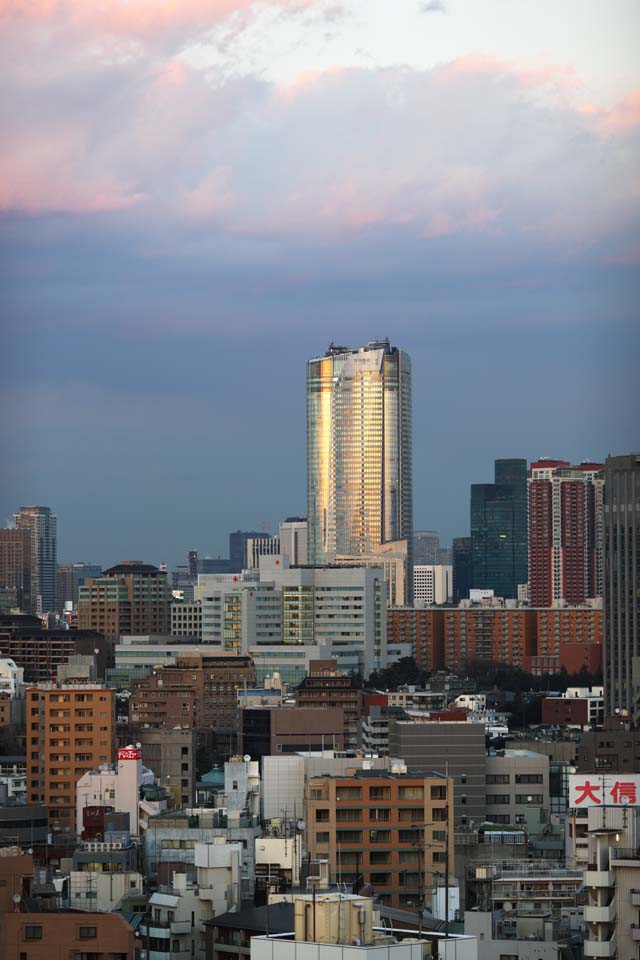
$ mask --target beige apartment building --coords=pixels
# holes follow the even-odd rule
[[[444,885],[448,862],[453,872],[453,781],[435,773],[424,776],[414,774],[360,770],[351,776],[337,777],[330,776],[310,777],[305,796],[307,849],[312,860],[329,860],[330,882],[353,883],[357,878],[373,887],[376,897],[390,906],[418,910],[435,887]]]
[[[113,691],[102,685],[91,684],[58,685],[54,684],[43,684],[26,691],[27,735],[27,794],[29,803],[44,803],[48,808],[51,833],[74,833],[76,812],[76,783],[83,774],[113,760],[115,719]]]

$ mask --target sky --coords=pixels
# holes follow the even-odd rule
[[[444,541],[469,532],[469,484],[492,481],[495,457],[593,459],[638,449],[640,119],[640,4],[635,0],[290,0],[258,4],[236,0],[0,0],[0,46],[5,82],[0,117],[0,290],[1,516],[6,524],[21,504],[44,503],[57,512],[60,560],[183,562],[189,548],[225,557],[229,530],[276,527],[285,516],[305,513],[305,363],[333,342],[354,346],[384,336],[410,353],[413,362],[415,527],[440,530]]]

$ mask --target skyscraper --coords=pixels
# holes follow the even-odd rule
[[[640,680],[640,454],[607,457],[604,470],[604,523],[605,545],[604,606],[605,615],[604,647],[605,715],[626,712],[637,726],[639,718]]]
[[[586,462],[573,467],[566,461],[542,460],[531,464],[528,486],[529,518],[529,593],[531,606],[550,606],[554,601],[563,600],[573,604],[582,603],[587,598],[603,595],[603,487],[602,464]]]
[[[29,529],[0,528],[0,589],[15,592],[15,601],[18,607],[25,613],[33,612],[34,608],[32,601],[32,557],[31,534]]]
[[[121,635],[169,634],[171,623],[169,600],[170,595],[166,572],[153,565],[130,559],[104,571],[99,577],[86,579],[79,588],[78,609],[78,625],[80,629],[95,629],[108,639],[118,641]]]
[[[471,492],[472,588],[494,589],[496,595],[506,598],[517,598],[518,585],[528,582],[527,491],[527,461],[523,459],[504,459],[495,461],[495,484],[472,484]]]
[[[471,568],[471,537],[459,537],[452,540],[452,555],[453,581],[452,585],[454,602],[457,603],[462,599],[467,599],[472,585],[471,582],[472,575]]]
[[[14,515],[16,529],[26,529],[30,531],[32,560],[31,589],[31,612],[52,612],[56,610],[57,539],[57,518],[48,507],[40,506],[21,507],[19,512]]]
[[[328,563],[338,554],[351,556],[370,555],[382,544],[406,538],[409,546],[409,579],[412,565],[412,443],[411,364],[408,355],[385,340],[368,343],[357,349],[331,346],[324,357],[312,359],[307,363],[307,481],[309,562],[316,565]]]
[[[235,573],[239,573],[246,569],[248,560],[247,551],[247,541],[258,539],[270,539],[272,534],[262,531],[242,531],[238,530],[229,534],[229,550],[230,570]]]
[[[439,563],[438,553],[440,546],[440,534],[435,531],[429,531],[420,530],[414,531],[413,540],[413,560],[414,566],[423,565],[432,565]]]

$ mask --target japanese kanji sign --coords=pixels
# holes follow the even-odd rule
[[[640,806],[640,775],[628,774],[598,774],[588,773],[581,775],[570,775],[569,780],[569,796],[568,807],[576,809],[593,806]]]

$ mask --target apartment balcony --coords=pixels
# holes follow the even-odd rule
[[[631,905],[634,907],[640,907],[640,890],[633,889],[630,891],[631,895]]]
[[[611,866],[626,866],[637,867],[640,863],[640,848],[632,848],[612,847],[610,851],[610,862]]]
[[[615,880],[615,876],[613,871],[608,871],[592,869],[587,869],[584,874],[584,884],[586,887],[605,888],[610,888],[614,886]]]
[[[591,923],[611,923],[615,922],[616,916],[616,911],[615,900],[609,906],[584,906],[584,917],[586,922]]]
[[[172,935],[190,934],[192,931],[191,921],[187,920],[181,921],[170,921],[170,931]]]
[[[631,936],[632,940],[636,942],[640,942],[640,925],[632,924],[631,927]]]
[[[584,956],[596,960],[607,960],[607,958],[615,958],[617,947],[617,940],[614,936],[612,939],[603,941],[587,940],[584,943]]]

